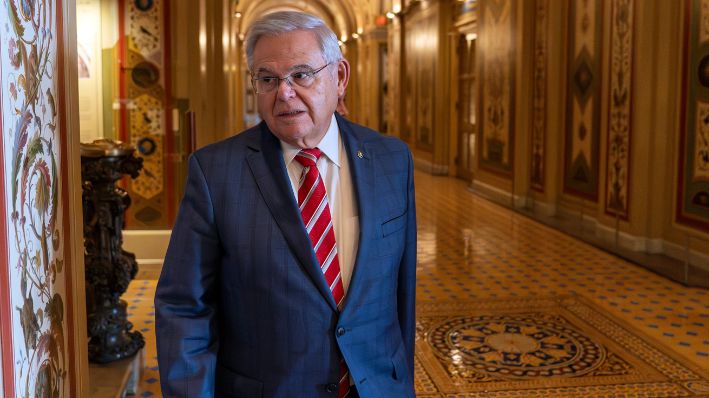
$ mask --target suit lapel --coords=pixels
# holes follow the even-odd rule
[[[255,181],[263,198],[291,249],[320,292],[334,310],[338,309],[312,249],[312,245],[305,229],[296,201],[292,192],[283,158],[279,140],[271,132],[262,121],[260,143],[254,143],[249,146],[251,150],[247,156],[247,160]]]
[[[374,194],[375,190],[375,161],[373,152],[368,148],[367,143],[362,140],[349,122],[337,115],[338,123],[350,166],[352,182],[357,202],[359,214],[359,224],[360,232],[357,252],[352,276],[344,304],[346,310],[349,297],[357,297],[362,287],[361,279],[366,272],[368,254],[370,249],[370,241],[376,237],[376,206]]]

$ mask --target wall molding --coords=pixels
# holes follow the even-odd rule
[[[444,164],[436,164],[429,160],[414,156],[414,164],[415,168],[424,171],[433,175],[447,176],[449,173],[449,169],[448,165]]]
[[[558,211],[556,204],[539,201],[532,196],[528,196],[527,199],[528,207],[534,215],[544,217],[552,217],[556,215]]]
[[[618,231],[613,227],[607,225],[601,224],[596,221],[595,224],[595,232],[597,237],[608,243],[614,244],[617,236],[617,243],[619,247],[638,252],[649,252],[650,242],[651,238],[631,234],[623,231]]]
[[[474,192],[478,194],[495,202],[504,206],[510,206],[512,195],[507,191],[485,183],[478,180],[474,179],[471,184],[470,189]]]
[[[698,250],[691,249],[691,242],[689,251],[682,245],[660,238],[652,238],[633,234],[623,231],[618,231],[617,236],[619,248],[631,251],[637,253],[644,253],[656,255],[664,255],[683,262],[689,259],[689,264],[704,270],[709,271],[709,255]],[[616,236],[616,232],[615,228],[601,223],[591,214],[582,214],[582,229],[591,232],[603,243],[611,246],[615,245]],[[578,213],[571,212],[567,209],[561,207],[560,212],[560,217],[574,219],[572,218],[580,219]]]
[[[651,247],[656,250],[659,245],[661,252],[662,253],[676,259],[683,261],[689,260],[689,263],[703,270],[709,271],[709,254],[704,253],[699,251],[690,249],[678,244],[664,240],[659,240]]]
[[[660,238],[651,238],[633,234],[623,231],[618,231],[616,244],[616,228],[601,223],[592,212],[581,212],[577,209],[561,205],[542,202],[535,202],[530,196],[512,195],[507,191],[479,181],[474,180],[469,188],[472,192],[495,203],[528,216],[534,220],[592,245],[596,246],[605,251],[652,270],[652,267],[633,257],[639,257],[655,255],[663,255],[683,264],[688,259],[691,267],[709,272],[709,254],[691,248],[691,241],[704,240],[696,236],[691,236],[689,249],[679,244]],[[664,275],[673,279],[670,275]],[[510,207],[513,203],[515,208]]]

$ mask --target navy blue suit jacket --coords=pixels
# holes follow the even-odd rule
[[[416,231],[412,157],[405,143],[336,117],[349,162],[359,212],[360,234],[353,274],[342,310],[338,311],[312,249],[288,179],[279,141],[263,123],[241,134],[199,150],[190,157],[188,180],[155,296],[158,360],[164,397],[337,397],[332,390],[339,377],[339,358],[342,353],[361,397],[412,397],[415,318]]]

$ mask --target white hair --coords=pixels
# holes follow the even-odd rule
[[[298,30],[308,30],[313,32],[319,45],[324,59],[326,63],[332,63],[337,62],[343,59],[337,37],[333,31],[327,26],[323,20],[315,16],[301,12],[291,11],[281,11],[268,14],[254,22],[248,30],[246,41],[246,53],[248,66],[249,70],[253,70],[253,53],[258,40],[265,36],[276,36],[281,34]]]

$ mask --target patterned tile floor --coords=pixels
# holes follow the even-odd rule
[[[128,303],[128,320],[133,323],[133,329],[141,332],[145,339],[145,345],[143,355],[143,359],[144,367],[141,373],[141,379],[139,385],[138,397],[162,397],[159,384],[159,376],[156,352],[154,321],[154,308],[153,301],[157,280],[133,280],[122,298]]]
[[[417,300],[422,307],[448,302],[479,302],[577,295],[602,313],[647,336],[664,351],[697,369],[709,373],[709,291],[685,287],[505,209],[470,193],[462,181],[446,177],[436,177],[416,172],[419,247],[418,252],[418,283]],[[154,339],[152,297],[155,286],[155,280],[134,280],[124,297],[130,305],[130,319],[146,338],[146,368],[142,375],[140,397],[160,397]],[[569,396],[561,390],[554,396]],[[436,395],[425,396],[467,396],[460,395]]]

